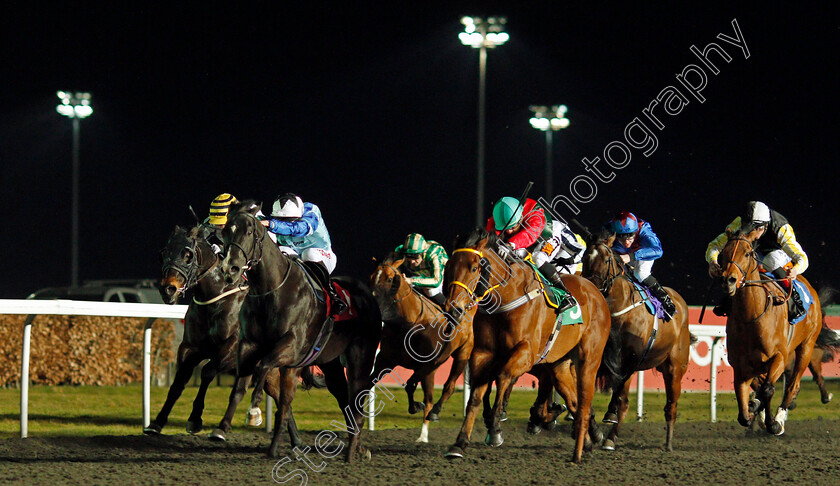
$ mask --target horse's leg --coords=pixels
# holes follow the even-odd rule
[[[350,401],[350,407],[347,411],[352,415],[350,424],[356,426],[355,433],[351,435],[346,458],[347,462],[353,462],[357,455],[367,460],[371,459],[371,454],[362,444],[362,437],[364,421],[367,414],[365,404],[374,398],[371,390],[373,386],[373,382],[369,372],[373,366],[375,359],[375,354],[379,339],[377,335],[376,342],[364,341],[350,345],[345,351],[346,363],[347,389]]]
[[[486,443],[494,447],[502,446],[503,440],[500,425],[505,398],[509,396],[512,383],[521,375],[532,367],[533,363],[530,347],[530,343],[523,341],[514,346],[507,361],[501,369],[496,379],[497,389],[495,400],[492,410],[492,419],[487,432]]]
[[[587,350],[583,343],[578,345],[579,357],[576,368],[577,384],[578,408],[574,418],[574,429],[577,433],[575,450],[573,456],[573,462],[580,464],[584,449],[590,449],[592,444],[588,435],[588,425],[592,410],[592,404],[595,391],[595,382],[597,373],[601,360],[601,355],[594,350]],[[591,352],[597,356],[588,356]]]
[[[288,368],[284,367],[277,372],[272,372],[272,378],[276,378],[276,382],[277,388],[275,389],[273,384],[268,386],[268,391],[274,397],[277,407],[272,441],[268,451],[268,456],[273,458],[279,456],[279,452],[281,441],[281,435],[288,419],[288,429],[290,440],[293,444],[302,442],[297,432],[296,425],[292,416],[291,404],[294,398],[297,386],[299,373],[299,369]]]
[[[250,405],[246,417],[246,425],[253,427],[258,427],[263,424],[260,406],[263,398],[263,390],[265,389],[269,375],[273,369],[267,359],[263,359],[257,366],[252,379],[256,378]]]
[[[187,383],[191,377],[195,367],[204,357],[200,355],[198,347],[187,346],[183,342],[178,348],[177,367],[176,374],[172,384],[169,389],[166,399],[159,413],[156,417],[148,426],[144,428],[144,433],[151,435],[158,435],[166,424],[170,413],[174,405],[182,393]]]
[[[201,371],[201,379],[199,389],[193,402],[193,408],[188,420],[186,429],[189,434],[197,434],[202,430],[203,426],[202,416],[204,407],[206,393],[208,388],[218,373],[218,362],[212,360],[205,364]]]
[[[258,348],[256,343],[240,339],[237,352],[237,365],[234,383],[229,398],[229,403],[225,413],[217,428],[210,433],[210,438],[214,440],[226,440],[226,434],[230,431],[233,418],[236,408],[246,393],[247,387],[250,383],[254,370],[259,359],[256,352]]]
[[[429,418],[428,417],[433,405],[434,379],[435,377],[434,371],[422,376],[421,385],[424,395],[424,411],[420,437],[415,442],[428,443]]]
[[[673,362],[674,355],[657,368],[662,374],[664,382],[666,386],[666,403],[664,409],[664,415],[666,423],[666,436],[665,449],[669,452],[673,450],[672,443],[675,423],[677,415],[678,402],[681,391],[681,380],[685,370],[685,365],[681,366]],[[687,355],[686,360],[685,364],[687,364]]]
[[[798,355],[794,367],[794,379],[785,387],[785,391],[783,395],[783,403],[779,408],[775,416],[771,415],[771,402],[775,392],[775,384],[784,372],[785,366],[785,361],[779,352],[771,358],[767,381],[760,387],[760,400],[762,401],[765,414],[765,425],[768,432],[778,436],[784,434],[784,423],[787,417],[787,404],[784,400],[788,400],[798,392],[798,380],[802,375],[807,366],[807,363],[799,363]],[[807,357],[810,358],[810,352]]]
[[[549,421],[548,417],[549,413],[549,403],[551,399],[551,395],[554,390],[554,382],[549,378],[550,373],[546,372],[542,369],[536,370],[532,368],[531,372],[538,380],[538,391],[537,396],[533,405],[530,409],[530,416],[527,428],[528,433],[534,435],[539,434],[544,427],[548,430],[548,423],[553,421]]]
[[[563,361],[555,373],[556,381],[555,386],[557,391],[564,400],[568,409],[567,420],[572,420],[577,409],[577,379],[575,369],[572,365],[572,360],[568,359]],[[558,406],[551,408],[555,409],[557,414],[562,413],[562,409]]]
[[[408,414],[416,414],[422,407],[419,403],[414,400],[414,396],[419,380],[416,370],[409,378],[406,383],[405,387],[405,391],[407,396],[408,402]]]
[[[833,399],[833,394],[827,391],[822,373],[822,359],[812,359],[808,367],[813,377],[813,378],[820,390],[821,396],[821,401],[824,405],[828,403]]]
[[[750,427],[754,420],[755,416],[750,410],[749,396],[751,387],[752,379],[739,373],[739,369],[733,366],[734,376],[733,382],[737,406],[738,406],[738,423],[744,427]],[[756,396],[760,392],[756,389]]]
[[[508,387],[501,404],[501,409],[499,413],[499,419],[502,423],[507,420],[507,408],[509,403],[510,395],[512,391],[514,382],[515,383],[518,378],[518,375],[517,377],[511,379],[511,385]]]
[[[491,395],[492,391],[492,381],[490,385],[486,390],[484,395],[482,398],[482,416],[485,427],[488,431],[492,428],[493,411],[493,407],[490,400]],[[498,393],[498,381],[497,383],[497,395]]]
[[[795,357],[792,372],[787,375],[786,379],[785,388],[781,404],[774,418],[774,428],[770,431],[778,436],[784,434],[784,425],[787,418],[787,413],[791,403],[799,393],[802,376],[810,363],[813,350],[807,342],[799,345],[795,351]]]
[[[486,364],[492,360],[492,354],[485,351],[475,351],[470,361],[471,376],[470,380],[471,392],[461,429],[454,445],[452,445],[444,456],[451,459],[456,458],[463,458],[464,452],[470,441],[470,437],[472,432],[479,407],[482,403],[483,398],[492,380],[489,374],[489,368]]]
[[[614,388],[610,404],[610,409],[615,406],[615,421],[606,438],[602,446],[603,450],[615,451],[616,445],[616,441],[620,431],[623,422],[629,409],[629,391],[631,384],[632,375],[625,378],[624,382],[614,382]]]
[[[435,421],[439,420],[439,415],[445,402],[449,399],[456,389],[456,381],[464,371],[470,357],[472,350],[472,346],[465,346],[461,347],[452,354],[453,362],[448,376],[443,388],[441,396],[432,408],[431,412],[427,416],[428,420]]]

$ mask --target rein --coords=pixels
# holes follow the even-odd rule
[[[765,285],[772,280],[747,280],[747,276],[754,271],[758,271],[760,263],[756,256],[749,254],[755,252],[746,251],[745,255],[751,262],[755,262],[755,268],[748,264],[746,272],[740,265],[731,260],[728,263],[724,272],[728,272],[733,265],[742,276],[736,283],[736,292],[747,287],[759,287],[765,292],[767,297],[763,311],[756,317],[744,322],[749,323],[756,322],[767,313],[771,306],[773,298],[772,293]],[[748,240],[740,237],[731,239],[736,242],[736,249],[744,242],[752,248]],[[793,288],[793,282],[791,282],[790,289],[786,297],[785,302],[790,298]],[[777,281],[773,278],[772,281]]]
[[[249,256],[248,254],[240,244],[234,241],[228,242],[225,249],[225,254],[227,254],[231,246],[238,248],[246,258],[246,262],[243,267],[243,271],[247,271],[260,263],[263,255],[263,243],[268,230],[264,230],[258,240],[255,229],[253,238],[254,242],[251,249],[251,255]],[[253,219],[255,226],[259,227],[262,226],[259,219],[255,216],[247,212],[243,212],[242,214]],[[259,257],[255,258],[257,251],[259,248]]]
[[[180,274],[185,280],[185,285],[177,290],[178,294],[183,295],[191,288],[195,286],[217,267],[220,261],[218,255],[214,254],[214,261],[207,269],[200,273],[202,251],[201,253],[198,249],[198,240],[195,238],[188,238],[192,245],[183,248],[190,251],[196,256],[192,263],[185,264],[180,260],[175,260],[168,257],[163,266],[163,272],[166,273],[170,270],[173,270]],[[248,288],[246,284],[223,293],[205,302],[197,301],[194,296],[192,301],[199,305],[207,305],[215,302],[231,294]]]
[[[494,286],[489,286],[485,292],[482,295],[478,296],[473,289],[471,289],[465,284],[459,281],[454,281],[449,284],[450,288],[452,285],[459,286],[466,290],[475,304],[477,304],[489,295],[491,291],[501,286],[501,283]],[[483,260],[484,256],[482,252],[471,248],[460,248],[462,249],[457,249],[452,252],[453,255],[459,252],[470,252],[476,254]]]

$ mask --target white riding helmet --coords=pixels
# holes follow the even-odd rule
[[[768,224],[771,220],[769,207],[764,203],[757,201],[750,201],[747,205],[745,213],[742,217],[742,228],[749,230]]]
[[[274,218],[285,218],[296,219],[302,217],[304,205],[300,197],[291,193],[287,193],[277,197],[273,205],[270,216]]]

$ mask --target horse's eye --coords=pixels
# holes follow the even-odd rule
[[[182,252],[182,258],[185,262],[189,262],[192,258],[192,253],[189,249],[184,249]]]
[[[471,270],[471,272],[475,273],[476,272],[478,271],[478,266],[473,266]]]
[[[391,283],[393,281],[393,277],[388,277],[387,282]]]

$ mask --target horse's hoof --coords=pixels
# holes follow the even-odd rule
[[[748,409],[749,413],[754,414],[758,411],[761,405],[761,404],[760,400],[754,398],[749,401],[748,405]]]
[[[462,448],[453,445],[444,455],[447,459],[462,459],[464,456],[464,451]]]
[[[485,444],[486,444],[492,447],[497,447],[501,446],[504,442],[501,432],[494,432],[496,433],[491,433],[486,436],[485,440]]]
[[[556,425],[556,421],[552,420],[552,421],[545,422],[540,424],[540,428],[541,428],[547,431],[552,431],[555,429]]]
[[[161,432],[162,428],[158,425],[154,423],[151,423],[151,424],[143,429],[144,434],[152,436],[157,436],[161,435]]]
[[[572,422],[574,421],[574,417],[573,412],[572,414],[571,411],[565,416],[565,420],[568,421]]]
[[[424,404],[419,402],[413,401],[409,406],[408,410],[409,414],[415,414],[424,409],[425,408]]]
[[[263,421],[260,408],[254,408],[249,410],[247,416],[246,421],[246,425],[250,427],[258,427],[262,425]]]
[[[427,443],[429,442],[427,437],[421,437],[423,436],[419,437],[414,441],[417,443]]]
[[[439,415],[433,411],[431,412],[430,412],[426,418],[430,421],[433,422],[438,422],[439,420]]]
[[[610,439],[605,439],[601,448],[602,450],[611,451],[615,451],[615,443],[614,441]]]
[[[617,414],[611,412],[607,412],[604,417],[602,421],[604,423],[616,424],[618,423],[618,419]]]
[[[200,433],[203,427],[203,425],[202,421],[189,421],[187,422],[186,431],[190,434],[196,434]]]
[[[604,442],[605,437],[604,433],[600,430],[598,430],[594,433],[590,433],[590,437],[593,442],[597,444],[602,444],[600,443]]]
[[[542,427],[537,425],[538,424],[530,423],[527,426],[527,433],[531,435],[537,435],[542,431]]]
[[[788,407],[787,410],[792,410],[796,408],[796,406],[797,406],[795,401],[792,401]],[[825,403],[824,401],[823,403]]]
[[[738,417],[738,422],[741,426],[746,427],[750,427],[751,423],[751,421],[742,415],[740,413]]]
[[[827,404],[831,401],[833,397],[833,393],[829,393],[828,395],[822,398],[822,402],[823,404]],[[790,410],[790,408],[787,409]]]
[[[214,441],[218,441],[221,442],[226,441],[226,433],[222,430],[218,428],[212,431],[208,436],[208,438]]]
[[[784,434],[784,425],[779,422],[775,421],[774,421],[767,430],[770,433],[776,436],[779,436]]]
[[[504,410],[500,412],[499,416],[499,420],[500,422],[504,422],[508,420],[507,412]]]

